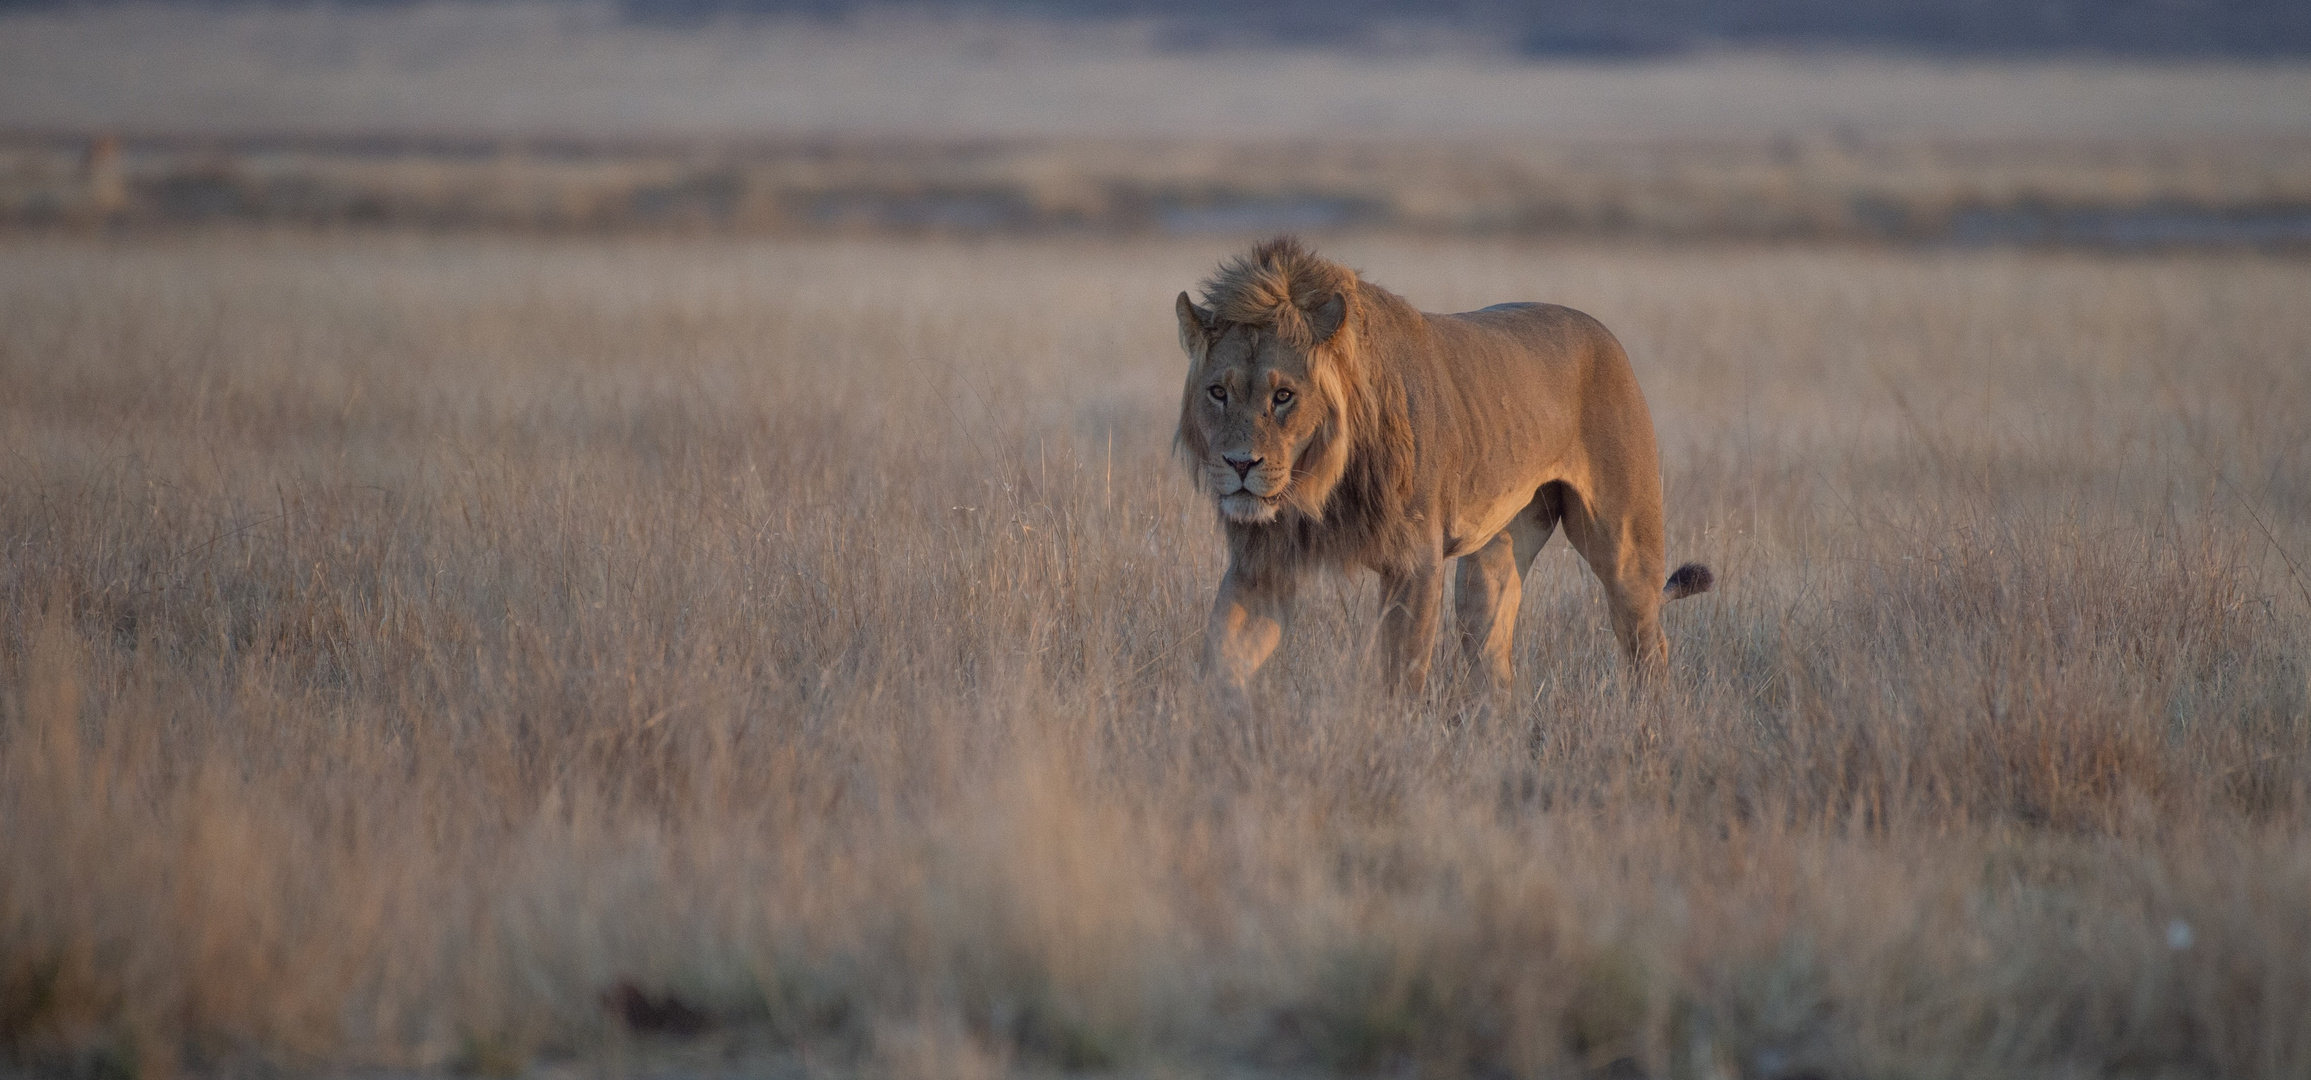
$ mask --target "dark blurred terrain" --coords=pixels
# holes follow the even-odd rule
[[[2290,57],[2311,55],[2311,5],[2291,0],[2038,0],[2026,4],[1993,0],[1444,0],[1272,0],[1250,4],[1217,0],[617,0],[620,12],[638,22],[679,23],[733,16],[799,17],[835,21],[900,12],[955,16],[995,15],[1081,21],[1135,20],[1162,23],[1179,45],[1351,45],[1387,42],[1438,30],[1493,39],[1531,56],[1618,58],[1658,56],[1714,47],[1819,46],[1967,56],[2094,54],[2148,57]],[[0,11],[104,6],[81,0],[0,0]],[[392,7],[410,0],[353,0],[356,7]],[[319,6],[291,1],[274,6]]]
[[[1153,20],[1171,24],[1181,44],[1353,44],[1394,37],[1409,29],[1445,27],[1494,37],[1535,56],[1639,57],[1721,46],[1820,45],[1966,55],[2003,55],[2084,52],[2137,56],[2285,57],[2311,54],[2311,5],[2285,0],[2044,0],[2028,3],[1971,0],[1463,0],[1434,3],[1421,0],[1281,0],[1252,4],[1210,0],[851,0],[618,0],[626,16],[644,22],[684,22],[730,15],[798,16],[832,21],[895,10],[971,15],[992,13],[1072,20]],[[0,10],[90,6],[78,0],[0,0]],[[363,6],[389,6],[402,0],[355,0]]]
[[[1343,44],[1387,37],[1410,28],[1445,26],[1495,37],[1532,56],[1641,57],[1720,46],[1819,45],[1967,55],[2006,55],[2088,51],[2131,56],[2296,56],[2311,53],[2311,5],[2294,0],[1868,0],[1402,0],[1280,0],[1251,4],[1214,0],[1012,0],[1002,3],[921,0],[899,5],[842,0],[621,0],[623,10],[639,20],[679,20],[735,13],[814,16],[833,20],[890,7],[959,12],[997,11],[1067,19],[1148,19],[1174,23],[1183,43]]]
[[[62,135],[0,141],[0,218],[24,226],[163,227],[233,222],[512,230],[777,234],[1229,234],[1283,228],[1317,232],[1370,231],[1469,236],[1566,236],[2008,244],[2136,249],[2214,246],[2296,250],[2311,247],[2311,141],[2218,140],[2133,144],[1873,142],[1852,138],[1614,143],[1253,143],[1105,138],[926,140],[821,137],[700,145],[671,140],[469,139],[398,137],[144,137],[83,143]]]

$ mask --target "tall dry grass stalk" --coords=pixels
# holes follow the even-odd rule
[[[2311,593],[2311,266],[2242,257],[2134,261],[1996,254],[1494,248],[1365,242],[1334,249],[1431,310],[1546,297],[1597,313],[1630,345],[1664,434],[1673,558],[1714,562],[1721,591],[1669,609],[1674,675],[1650,695],[1624,685],[1592,580],[1559,544],[1529,586],[1514,707],[1472,712],[1447,689],[1397,704],[1371,688],[1369,581],[1318,589],[1247,719],[1209,709],[1191,674],[1219,552],[1210,514],[1166,455],[1178,372],[1168,301],[1224,252],[1216,245],[559,243],[241,235],[146,243],[16,241],[0,253],[0,1049],[14,1065],[95,1073],[372,1064],[506,1073],[562,1057],[626,1067],[657,1054],[782,1055],[889,1076],[1108,1066],[1554,1075],[1609,1068],[1676,1076],[2301,1075],[2311,1071]]]

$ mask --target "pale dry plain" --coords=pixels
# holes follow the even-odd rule
[[[1627,342],[1663,433],[1672,559],[1712,562],[1720,589],[1669,609],[1673,672],[1648,696],[1622,684],[1593,580],[1559,541],[1528,586],[1516,704],[1497,714],[1377,697],[1368,676],[1370,582],[1319,589],[1246,719],[1208,709],[1190,663],[1220,562],[1215,526],[1168,452],[1180,372],[1169,303],[1227,244],[571,241],[221,234],[165,240],[10,239],[0,264],[0,1061],[98,1076],[226,1069],[707,1070],[953,1077],[1100,1067],[1135,1075],[1265,1074],[1782,1076],[2304,1076],[2311,1053],[2311,353],[2311,264],[2239,255],[2148,258],[1828,249],[1497,247],[1362,238],[1329,247],[1431,310],[1540,297],[1596,313]]]
[[[2103,58],[1936,60],[1813,51],[1706,53],[1631,64],[1519,57],[1499,35],[1435,30],[1347,49],[1291,46],[1223,31],[1191,44],[1160,24],[907,14],[900,5],[843,19],[757,19],[653,27],[622,21],[614,4],[560,0],[442,0],[412,5],[203,6],[129,1],[0,11],[0,127],[193,134],[382,133],[719,139],[824,134],[889,137],[1162,136],[1238,141],[1418,137],[1738,140],[1845,129],[1877,139],[2107,140],[2193,138],[2299,139],[2311,134],[2311,67],[2301,63]]]

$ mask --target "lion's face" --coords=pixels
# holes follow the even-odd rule
[[[1322,410],[1310,385],[1306,352],[1289,348],[1272,335],[1239,326],[1226,329],[1210,349],[1193,415],[1203,433],[1206,452],[1199,464],[1224,516],[1241,523],[1263,523],[1275,519],[1294,477],[1294,466],[1322,424]]]
[[[1330,419],[1329,396],[1311,369],[1311,348],[1296,347],[1271,330],[1243,324],[1212,324],[1198,308],[1183,307],[1183,342],[1193,360],[1183,403],[1181,440],[1226,519],[1254,525],[1274,521],[1282,507],[1295,498],[1294,481],[1302,477],[1302,459]],[[1189,336],[1200,331],[1201,341]]]

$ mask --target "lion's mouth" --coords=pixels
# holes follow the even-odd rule
[[[1274,520],[1286,500],[1283,490],[1268,494],[1260,494],[1245,488],[1219,496],[1219,507],[1223,514],[1233,520],[1244,523],[1264,523]]]
[[[1275,491],[1263,494],[1247,486],[1243,486],[1231,491],[1221,493],[1220,498],[1244,498],[1272,504],[1281,503],[1285,498],[1285,488],[1279,488]]]

